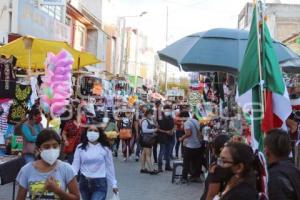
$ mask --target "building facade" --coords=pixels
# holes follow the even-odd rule
[[[70,42],[71,37],[70,32],[70,28],[65,22],[66,4],[60,5],[48,5],[40,4],[38,0],[2,0],[0,3],[1,14],[0,15],[0,33],[1,43],[4,44],[10,41],[10,36],[14,36],[13,38],[17,38],[15,36],[30,35],[44,39],[65,41]]]
[[[116,51],[117,31],[115,26],[111,24],[111,21],[102,21],[107,19],[103,15],[103,11],[105,8],[109,12],[111,0],[64,0],[56,1],[55,5],[51,0],[0,0],[0,43],[5,44],[15,39],[24,35],[29,35],[40,38],[51,40],[67,41],[74,48],[81,51],[87,51],[93,54],[103,62],[92,67],[96,69],[95,71],[108,71],[113,73],[115,60],[117,58]]]
[[[124,74],[141,77],[144,81],[144,85],[152,86],[153,84],[154,63],[154,57],[155,53],[153,49],[149,47],[148,40],[147,36],[145,35],[137,29],[127,27],[125,34],[124,64],[125,69],[124,70]]]
[[[265,14],[267,17],[267,24],[269,28],[271,34],[273,38],[281,42],[294,35],[300,32],[300,5],[296,4],[292,4],[270,3],[266,3],[266,9]],[[238,17],[238,29],[244,29],[249,30],[250,28],[252,17],[253,7],[253,3],[247,3],[240,13]]]
[[[289,47],[290,48],[294,50],[294,52],[295,52],[300,55],[300,32],[296,34],[295,34],[288,38],[283,41],[283,43]]]

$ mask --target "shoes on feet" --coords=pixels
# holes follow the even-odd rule
[[[189,181],[187,179],[183,179],[179,182],[182,184],[185,184]]]
[[[151,171],[149,172],[151,176],[152,175],[157,175],[159,172],[156,170]]]
[[[150,172],[146,169],[142,169],[141,168],[140,173],[148,174]]]
[[[173,168],[169,167],[165,168],[166,171],[173,171]]]
[[[198,183],[202,183],[204,181],[200,179],[202,178],[198,177],[192,177],[194,178],[190,178],[190,182]]]

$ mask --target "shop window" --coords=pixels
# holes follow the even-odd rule
[[[79,36],[80,46],[83,47],[85,46],[85,41],[84,34],[85,36],[84,32],[84,28],[80,27],[78,27],[78,32]]]
[[[71,20],[72,22],[71,18],[72,17],[66,16],[65,23],[66,25],[70,26],[71,24]]]
[[[41,5],[41,10],[48,14],[50,16],[57,20],[62,22],[63,20],[63,14],[64,10],[62,6],[58,6],[46,5]]]

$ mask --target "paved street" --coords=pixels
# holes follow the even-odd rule
[[[116,168],[117,178],[119,182],[120,190],[120,200],[158,200],[162,199],[167,200],[195,200],[199,199],[202,191],[203,184],[196,183],[192,183],[188,185],[171,184],[171,172],[165,172],[156,176],[153,176],[139,173],[140,166],[138,162],[132,161],[124,162],[117,158],[115,161]],[[10,184],[4,186],[0,186],[0,200],[10,200],[12,192],[12,185]],[[110,199],[111,195],[110,193],[108,199]]]

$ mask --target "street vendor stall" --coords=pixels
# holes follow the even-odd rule
[[[166,97],[167,99],[171,101],[175,101],[182,100],[184,96],[184,90],[182,89],[177,88],[173,88],[169,90],[167,90]]]
[[[123,77],[122,77],[117,76],[112,79],[113,91],[113,93],[118,95],[125,96],[129,95],[133,92],[132,91],[133,88],[129,86],[129,84],[127,80]]]

